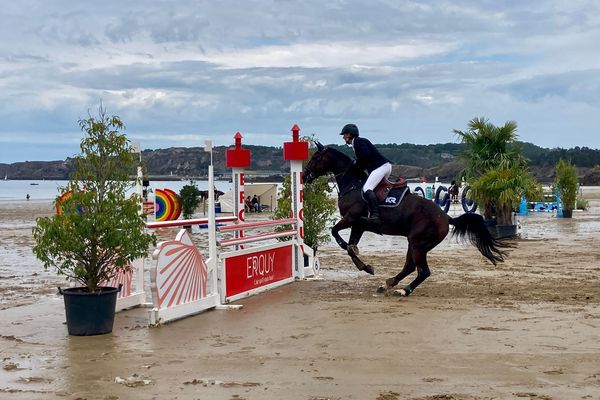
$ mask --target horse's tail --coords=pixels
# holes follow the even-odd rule
[[[469,241],[479,250],[482,255],[491,261],[495,266],[497,262],[503,262],[505,257],[507,256],[506,251],[502,248],[514,247],[504,241],[498,240],[492,237],[487,228],[481,215],[473,213],[466,213],[456,218],[450,218],[450,222],[455,228],[452,235],[464,240],[466,235]]]

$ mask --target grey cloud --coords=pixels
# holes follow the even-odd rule
[[[304,130],[320,134],[325,142],[336,142],[343,122],[355,121],[378,142],[411,141],[421,143],[453,140],[452,128],[463,129],[470,118],[485,114],[498,124],[513,118],[524,128],[524,138],[539,144],[574,122],[597,127],[600,120],[587,111],[597,107],[600,84],[598,60],[592,54],[598,39],[600,3],[590,1],[544,0],[539,2],[443,0],[422,2],[362,1],[203,1],[152,2],[104,0],[101,7],[92,2],[40,1],[8,3],[0,12],[0,79],[0,136],[17,142],[27,134],[80,136],[75,120],[103,101],[109,111],[123,117],[130,133],[143,141],[145,147],[172,146],[171,135],[209,135],[218,143],[229,143],[236,130],[278,142],[295,122]],[[354,46],[388,49],[392,45],[409,43],[438,46],[425,56],[364,58],[362,64],[349,57],[342,62],[319,63],[318,58],[328,46],[337,46],[336,61]],[[294,54],[273,65],[263,59],[299,49],[316,63],[294,63]],[[238,57],[248,57],[245,63],[224,62]],[[536,126],[544,126],[544,133],[536,136]],[[220,60],[221,65],[200,60]]]
[[[506,92],[519,99],[528,102],[538,102],[550,97],[557,97],[570,101],[596,105],[600,104],[600,99],[597,94],[600,93],[600,69],[577,71],[571,71],[559,74],[551,74],[539,76],[530,79],[520,80],[510,84],[498,86],[491,88],[502,92]]]

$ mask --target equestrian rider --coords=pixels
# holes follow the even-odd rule
[[[354,150],[356,158],[355,165],[357,169],[368,171],[369,175],[362,188],[365,197],[369,208],[369,217],[365,220],[370,223],[377,224],[380,222],[379,217],[379,210],[374,189],[384,178],[388,178],[391,174],[392,168],[391,162],[383,156],[368,139],[359,137],[359,132],[358,127],[354,124],[346,124],[340,133],[343,137],[345,143],[352,146]]]

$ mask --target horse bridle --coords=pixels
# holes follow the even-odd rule
[[[308,171],[308,174],[305,173],[304,176],[305,181],[307,179],[311,181],[312,181],[318,178],[315,176],[314,175],[313,171],[309,168],[309,164],[305,167],[305,171]],[[322,158],[322,155],[318,152],[313,155],[313,159],[317,154],[319,155],[319,159]],[[312,163],[312,160],[311,161]],[[310,162],[309,163],[310,165]]]
[[[353,167],[351,162],[346,169],[341,172],[337,174],[332,173],[328,174],[330,178],[329,181],[333,183],[338,195],[338,199],[344,196],[351,191],[356,189],[353,184],[349,189],[342,193],[341,194],[339,186],[337,182],[338,177],[342,177]],[[312,181],[317,178],[312,171],[308,166],[304,170],[309,172],[304,176]],[[318,155],[321,157],[323,155]],[[333,176],[333,179],[330,177]]]

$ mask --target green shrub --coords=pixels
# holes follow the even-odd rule
[[[189,184],[183,186],[179,193],[179,199],[181,203],[182,209],[183,219],[191,219],[196,209],[200,203],[200,192],[195,182],[191,180]]]
[[[555,168],[556,175],[555,180],[555,184],[560,193],[562,203],[565,210],[572,210],[575,208],[575,204],[577,197],[579,185],[578,186],[577,172],[574,166],[570,162],[560,159]]]
[[[303,221],[304,243],[309,246],[316,252],[320,245],[329,241],[329,232],[325,227],[334,221],[333,214],[336,209],[336,200],[328,196],[332,191],[325,177],[321,177],[309,185],[304,185],[303,190]],[[277,209],[273,216],[273,219],[280,219],[289,218],[291,207],[291,179],[288,175],[282,184],[282,188],[279,194],[277,204]]]
[[[587,210],[589,207],[589,201],[580,196],[578,196],[576,200],[576,208],[574,209],[583,210]]]

